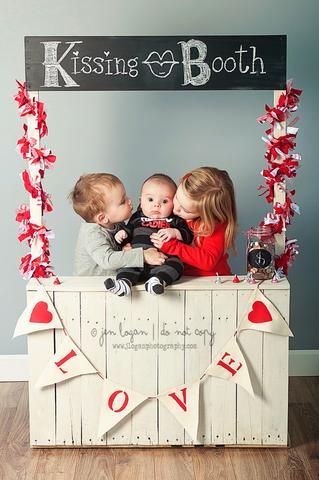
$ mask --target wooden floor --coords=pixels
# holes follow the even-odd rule
[[[291,444],[290,449],[244,448],[171,448],[149,449],[145,448],[129,449],[29,449],[27,384],[23,382],[11,383],[0,383],[0,480],[26,479],[35,480],[98,480],[102,479],[149,480],[161,479],[168,480],[188,480],[192,479],[211,480],[268,480],[273,479],[288,480],[319,479],[319,377],[290,377],[290,387],[289,428]]]

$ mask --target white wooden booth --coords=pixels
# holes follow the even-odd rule
[[[35,384],[44,367],[55,352],[64,335],[63,330],[47,330],[28,334],[30,374],[29,388],[30,410],[30,442],[32,447],[119,446],[185,446],[194,445],[287,446],[288,388],[288,337],[248,330],[240,332],[238,340],[248,366],[256,397],[252,397],[240,386],[218,378],[208,377],[200,385],[199,423],[197,441],[193,442],[171,413],[154,398],[143,403],[102,437],[97,435],[99,415],[96,399],[100,397],[102,385],[101,378],[95,374],[81,376],[41,389],[36,388]],[[238,284],[232,282],[233,277],[222,277],[222,284],[217,284],[214,277],[183,279],[167,289],[164,295],[155,298],[144,291],[143,285],[134,287],[131,298],[119,298],[106,293],[102,277],[59,277],[62,283],[56,286],[51,279],[41,279],[62,319],[66,330],[103,377],[149,396],[155,396],[173,387],[198,380],[221,348],[235,332],[251,293],[256,286],[243,281]],[[75,46],[78,51],[81,43],[104,41],[106,37],[62,37],[53,42],[53,37],[27,37],[26,72],[28,93],[35,102],[39,100],[39,90],[99,90],[94,81],[89,89],[88,76],[75,85],[69,75],[63,74],[64,83],[47,88],[46,81],[59,82],[58,69],[64,71],[60,63]],[[289,282],[285,279],[277,283],[263,282],[260,288],[289,324]],[[277,49],[272,42],[267,49],[277,58],[269,64],[269,72],[282,71],[286,79],[286,38],[280,38],[284,48]],[[30,196],[30,222],[38,226],[43,225],[42,202]],[[36,148],[41,145],[36,116],[27,115],[28,136],[34,138]],[[274,203],[285,204],[285,184],[276,184],[274,188]],[[273,90],[275,106],[284,87],[283,83],[271,81],[268,87]],[[39,286],[35,278],[27,284],[27,302],[31,302]],[[281,256],[285,247],[285,232],[276,236],[276,254]],[[254,77],[257,83],[253,87],[249,83],[241,88],[256,89],[267,75],[248,75],[244,77],[250,82]],[[30,179],[39,181],[39,166],[29,162]],[[272,131],[275,138],[286,133],[286,124],[283,122]],[[48,57],[40,61],[44,40],[49,40]],[[62,41],[64,51],[63,56],[57,55],[57,47]],[[36,259],[38,254],[35,241],[31,246],[31,252]],[[185,61],[171,63],[175,73],[179,62],[181,69]],[[164,82],[164,77],[159,80],[154,74],[152,81]],[[153,37],[145,38],[147,49]],[[222,36],[211,40],[222,44]],[[178,88],[183,89],[186,83],[177,82]],[[73,73],[73,64],[64,68]],[[46,74],[44,84],[42,72],[44,64]],[[255,52],[255,43],[247,50]],[[141,63],[148,71],[147,60]],[[268,43],[266,36],[262,36],[262,42]],[[122,41],[118,36],[111,41]],[[34,77],[30,76],[33,71],[38,72]],[[236,83],[228,89],[239,87]],[[232,78],[230,71],[225,78]],[[211,77],[216,80],[216,72]]]
[[[63,277],[61,285],[54,285],[51,279],[42,280],[69,334],[97,369],[108,379],[149,396],[154,396],[175,386],[194,381],[199,378],[225,343],[234,333],[252,290],[257,287],[242,280],[238,285],[232,282],[232,277],[222,277],[222,284],[217,284],[214,277],[184,278],[166,290],[165,294],[156,298],[144,291],[143,285],[135,287],[131,297],[121,298],[106,293],[102,277]],[[27,335],[30,367],[29,395],[30,401],[30,442],[32,447],[67,446],[187,446],[195,444],[173,416],[154,398],[143,403],[104,436],[97,437],[99,413],[96,401],[101,391],[102,383],[99,375],[86,375],[40,389],[34,387],[36,381],[64,335],[62,330],[47,330]],[[200,385],[199,427],[196,444],[206,446],[228,445],[253,446],[287,446],[288,388],[288,337],[248,330],[240,332],[238,341],[247,362],[256,397],[251,397],[242,387],[218,378],[208,377]],[[289,323],[289,282],[284,278],[279,283],[263,282],[260,289]],[[31,301],[40,285],[32,278],[27,285],[27,301]],[[146,346],[156,344],[156,348]]]

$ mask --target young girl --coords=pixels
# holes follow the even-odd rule
[[[231,275],[231,271],[227,261],[228,257],[227,251],[230,247],[235,251],[235,237],[237,225],[237,218],[235,198],[233,184],[227,172],[213,167],[201,167],[191,171],[183,177],[174,198],[174,213],[187,221],[188,225],[194,233],[194,239],[191,246],[172,238],[169,232],[163,229],[152,235],[152,243],[164,253],[178,256],[185,264],[184,275],[195,276],[213,276],[217,274],[222,275]]]

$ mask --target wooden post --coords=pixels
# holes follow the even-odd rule
[[[286,203],[286,192],[285,190],[286,186],[285,182],[281,183],[276,183],[274,186],[274,206],[277,202],[283,205]],[[275,251],[276,255],[280,255],[284,253],[285,247],[285,240],[286,236],[285,225],[285,219],[283,225],[283,230],[281,234],[275,234]],[[274,128],[273,136],[276,138],[286,134],[286,122],[282,122]],[[277,105],[280,95],[286,91],[275,90],[274,93],[274,105]],[[282,157],[277,159],[277,163],[282,163],[283,159]]]
[[[30,219],[31,223],[38,225],[42,225],[42,207],[41,203],[38,198],[33,199],[30,194]],[[37,123],[36,116],[30,114],[27,118],[28,134],[29,138],[34,138],[36,141],[35,147],[40,149],[40,133],[37,128]],[[33,165],[29,163],[29,172],[31,180],[35,180],[39,173],[39,168],[37,165]],[[35,101],[39,101],[39,92],[30,91],[29,94],[30,97],[35,99]]]

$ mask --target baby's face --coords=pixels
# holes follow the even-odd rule
[[[173,201],[175,190],[171,185],[161,182],[153,180],[148,180],[143,186],[141,193],[140,203],[143,214],[147,217],[156,219],[168,217],[172,213],[173,209]]]

